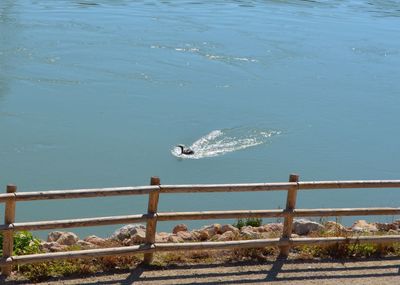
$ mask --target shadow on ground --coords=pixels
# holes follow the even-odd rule
[[[355,280],[357,284],[381,284],[380,279],[400,280],[400,257],[390,258],[359,260],[289,260],[282,258],[275,261],[257,262],[241,262],[225,264],[208,264],[180,265],[164,267],[146,266],[139,266],[129,271],[125,270],[105,273],[101,273],[83,278],[78,276],[59,279],[48,280],[49,284],[62,282],[64,284],[83,284],[87,285],[104,284],[194,284],[258,284],[274,282],[291,284],[295,282],[301,284],[311,280],[321,284],[318,280],[322,280],[341,283],[345,280]],[[26,281],[10,281],[0,280],[0,284],[26,284]],[[365,279],[369,282],[361,282]]]

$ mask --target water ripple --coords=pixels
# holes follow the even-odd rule
[[[150,48],[155,49],[163,49],[172,50],[177,52],[193,54],[200,56],[208,60],[218,61],[226,63],[241,62],[247,62],[254,63],[258,62],[258,60],[249,56],[237,55],[229,55],[217,54],[210,51],[210,47],[209,43],[205,42],[200,45],[186,44],[182,46],[172,47],[174,46],[156,45],[151,45]]]

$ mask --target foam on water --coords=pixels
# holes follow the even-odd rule
[[[175,156],[181,158],[194,159],[198,159],[217,156],[255,146],[267,143],[272,136],[281,134],[281,131],[271,130],[261,130],[242,128],[231,128],[233,129],[214,130],[197,140],[192,145],[188,146],[194,151],[194,155],[182,155],[179,148],[175,147],[170,152]]]

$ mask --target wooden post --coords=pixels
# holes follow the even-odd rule
[[[293,211],[295,208],[297,195],[298,185],[294,186],[293,186],[288,189],[286,207],[285,211],[290,214],[286,216],[285,216],[283,228],[282,239],[287,239],[291,237],[293,226]],[[280,249],[280,256],[283,257],[287,257],[289,253],[290,248],[289,244],[288,246],[282,246]],[[289,182],[298,182],[299,180],[299,175],[295,174],[291,174],[289,178]]]
[[[147,245],[151,245],[155,243],[155,239],[157,222],[157,217],[156,215],[158,207],[159,195],[159,189],[153,191],[149,194],[148,207],[148,214],[153,216],[152,218],[147,220],[146,231],[146,243]],[[144,256],[144,264],[150,264],[153,260],[154,253],[145,253]],[[160,181],[159,177],[151,177],[151,180],[150,184],[153,185],[160,185]]]
[[[6,259],[13,255],[13,231],[14,230],[10,229],[3,232],[3,258]],[[15,213],[16,203],[15,199],[8,199],[5,204],[5,209],[4,224],[11,224],[15,222]],[[6,265],[1,268],[2,275],[8,277],[11,273],[12,269],[12,265]],[[14,185],[7,185],[7,193],[14,193],[17,191],[17,187]]]

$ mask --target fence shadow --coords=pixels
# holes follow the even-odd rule
[[[229,264],[215,265],[205,265],[177,266],[164,269],[162,275],[155,274],[159,269],[150,268],[143,270],[137,268],[129,274],[127,278],[118,280],[119,284],[133,284],[136,282],[142,282],[146,284],[156,284],[161,281],[164,284],[193,284],[193,283],[206,285],[217,284],[264,284],[268,282],[287,281],[297,281],[302,283],[307,281],[330,280],[334,282],[342,283],[344,279],[366,279],[375,278],[378,283],[380,278],[391,278],[400,279],[400,257],[392,258],[385,258],[377,260],[360,260],[354,261],[344,260],[340,261],[336,260],[311,260],[307,261],[295,260],[289,260],[284,257],[280,257],[274,261],[265,262],[261,263],[257,262],[241,262]],[[91,285],[94,283],[90,283],[86,285]]]
[[[73,276],[66,278],[48,280],[55,282],[81,284],[89,285],[102,284],[156,284],[160,283],[165,284],[201,284],[205,285],[220,284],[262,284],[282,281],[306,283],[309,281],[313,284],[319,280],[327,280],[331,282],[341,284],[345,280],[351,280],[360,281],[373,279],[375,284],[380,284],[382,278],[395,280],[400,281],[400,257],[389,258],[356,260],[289,260],[285,258],[279,258],[275,261],[257,262],[243,262],[219,264],[178,265],[165,267],[147,266],[141,265],[131,270],[122,270],[88,276]],[[9,285],[25,284],[26,281],[6,281],[2,279],[0,283]]]

